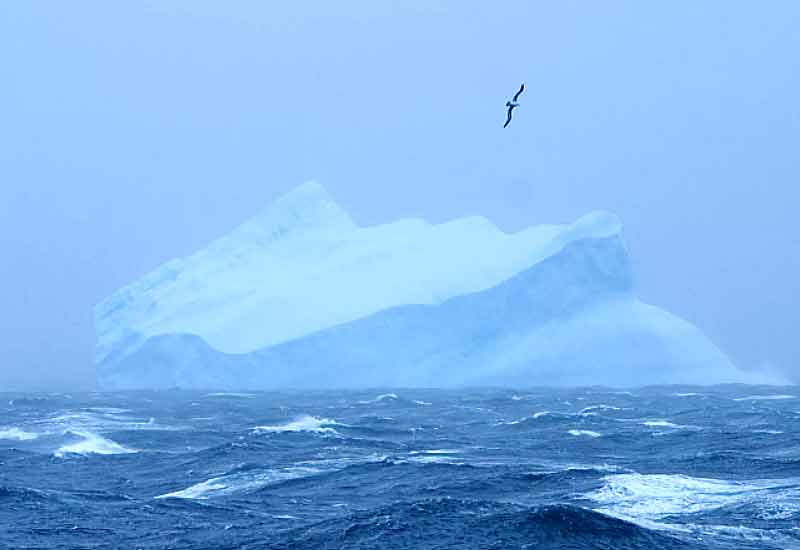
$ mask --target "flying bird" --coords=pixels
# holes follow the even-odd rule
[[[518,100],[519,97],[524,90],[524,82],[518,90],[511,101],[506,101],[506,107],[508,108],[507,115],[507,119],[503,127],[507,127],[511,121],[512,117],[512,113],[513,109],[519,105]]]

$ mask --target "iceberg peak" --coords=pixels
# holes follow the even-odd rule
[[[324,187],[315,181],[310,181],[295,188],[278,198],[255,216],[237,228],[228,238],[233,237],[238,239],[244,237],[264,243],[290,235],[303,234],[310,232],[336,233],[355,229],[356,225],[347,212],[334,202]]]
[[[472,216],[437,224],[409,219],[360,228],[317,182],[308,182],[285,194],[238,228],[188,257],[172,260],[96,305],[97,361],[102,384],[111,387],[149,387],[266,388],[270,387],[501,384],[623,384],[734,381],[742,378],[722,352],[691,324],[635,299],[630,258],[618,216],[604,211],[591,212],[572,224],[532,226],[515,233],[505,233],[484,217]]]

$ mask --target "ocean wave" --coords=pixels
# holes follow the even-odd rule
[[[153,497],[157,499],[175,498],[193,500],[205,500],[211,498],[227,496],[240,493],[249,493],[289,481],[338,472],[352,468],[386,462],[387,456],[374,454],[360,457],[341,457],[303,461],[284,467],[274,468],[266,468],[262,465],[251,463],[240,464],[226,473],[195,484],[183,489]]]
[[[792,395],[780,394],[774,395],[753,395],[745,397],[734,398],[733,400],[738,402],[747,401],[770,400],[786,400],[797,399],[797,396]]]
[[[598,438],[603,435],[599,433],[591,430],[572,429],[567,432],[573,436],[585,436],[593,438]]]
[[[592,411],[605,410],[618,411],[623,409],[619,407],[603,404],[588,406],[584,408],[577,413],[580,415],[589,415]]]
[[[58,457],[64,457],[73,454],[85,455],[94,454],[106,455],[129,454],[139,452],[135,450],[127,448],[111,440],[91,432],[77,431],[71,431],[66,433],[81,437],[80,441],[61,446],[54,454]]]
[[[285,424],[279,425],[274,425],[258,426],[252,429],[257,433],[272,433],[295,432],[325,433],[330,434],[337,434],[336,430],[330,426],[347,426],[334,420],[330,419],[307,415],[303,415]]]
[[[547,418],[555,420],[560,419],[568,419],[577,415],[570,413],[556,412],[545,410],[543,411],[539,411],[531,415],[514,420],[497,422],[496,425],[517,425],[526,423],[532,420],[539,420],[544,418],[547,419]]]
[[[130,409],[127,409],[115,407],[89,407],[84,410],[90,412],[111,415],[117,415],[132,412]]]
[[[459,457],[462,451],[455,449],[431,449],[429,450],[411,451],[407,459],[410,462],[427,464],[428,463],[437,463],[459,465],[465,464],[464,460]]]
[[[25,431],[13,426],[8,428],[0,429],[0,440],[27,441],[33,440],[37,438],[38,434]]]
[[[196,500],[204,500],[215,497],[227,496],[235,493],[248,492],[289,480],[312,476],[321,473],[320,469],[309,467],[286,467],[288,468],[240,472],[212,478],[183,489],[153,497],[159,499],[174,498]]]
[[[684,427],[665,420],[649,420],[642,422],[642,425],[649,427],[662,427],[675,428],[679,428]]]
[[[420,450],[412,451],[408,454],[413,455],[425,454],[428,455],[447,455],[458,454],[463,451],[456,449],[430,449],[428,450]]]
[[[666,428],[672,430],[690,430],[699,431],[703,429],[697,426],[676,424],[672,422],[661,419],[657,419],[653,420],[647,420],[640,423],[644,426],[652,428]],[[672,432],[654,432],[653,435],[663,435]]]
[[[364,400],[357,402],[360,404],[371,404],[378,403],[383,401],[392,400],[397,400],[400,398],[394,393],[383,394],[379,395],[373,399],[369,400]]]
[[[706,512],[728,506],[760,501],[775,504],[776,490],[792,483],[787,480],[752,480],[745,483],[720,479],[698,478],[677,474],[646,474],[630,473],[605,476],[603,487],[585,496],[601,505],[600,511],[631,521],[638,522],[645,521],[648,526],[655,522],[669,516]]]
[[[89,408],[84,410],[72,411],[64,411],[59,414],[36,421],[37,426],[41,426],[44,431],[51,434],[69,431],[106,432],[128,430],[172,431],[180,428],[160,424],[152,417],[145,419],[128,416],[123,413],[130,412],[126,409],[108,408]]]
[[[25,504],[36,503],[38,507],[49,501],[54,500],[51,493],[26,487],[17,487],[0,485],[0,502],[5,507],[13,504],[8,501],[25,505]]]
[[[375,509],[356,512],[278,534],[273,541],[273,548],[292,546],[307,548],[322,548],[334,539],[339,547],[356,548],[387,547],[380,542],[390,540],[393,548],[429,548],[422,541],[436,541],[436,548],[572,548],[576,549],[603,548],[625,548],[631,550],[662,548],[672,548],[677,541],[668,535],[651,532],[634,524],[575,506],[561,505],[527,507],[488,500],[474,500],[451,498],[439,498],[396,503]]]

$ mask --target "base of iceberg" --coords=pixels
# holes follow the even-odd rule
[[[595,212],[568,226],[542,226],[507,236],[484,219],[471,218],[438,226],[408,220],[371,228],[357,228],[320,187],[312,183],[279,200],[266,213],[187,259],[174,260],[100,304],[95,310],[98,335],[98,375],[101,386],[111,389],[166,388],[270,389],[279,388],[455,386],[472,385],[588,385],[701,384],[756,381],[736,368],[695,326],[658,308],[640,302],[633,293],[630,259],[616,216]]]

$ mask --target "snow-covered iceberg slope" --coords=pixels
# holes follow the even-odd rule
[[[536,226],[514,234],[505,234],[483,217],[469,217],[438,225],[419,220],[404,220],[373,227],[358,227],[320,186],[309,182],[281,198],[256,217],[192,256],[171,261],[95,306],[98,376],[102,386],[112,388],[181,387],[228,388],[411,386],[447,386],[469,384],[579,384],[714,383],[747,379],[696,327],[660,309],[640,303],[633,294],[630,262],[617,217],[607,213],[592,213],[567,226]]]

